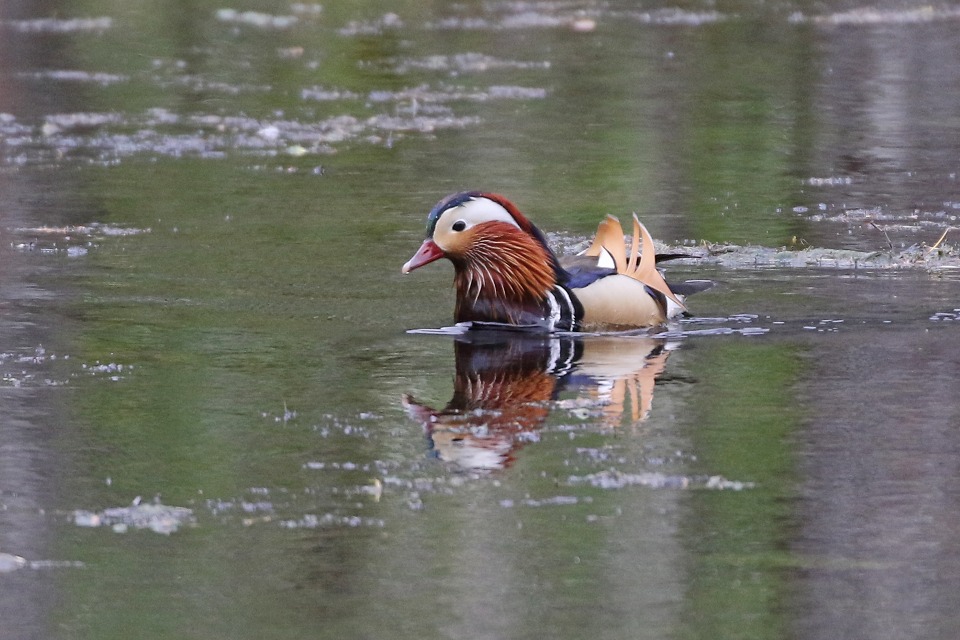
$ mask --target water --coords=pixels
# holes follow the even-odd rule
[[[0,638],[524,637],[955,638],[958,631],[958,375],[958,57],[955,8],[800,4],[644,7],[623,3],[304,4],[273,3],[249,8],[213,3],[149,7],[20,3],[0,11],[0,552]],[[493,188],[515,201],[563,251],[582,245],[603,215],[637,212],[657,239],[698,257],[670,266],[674,278],[713,278],[718,286],[689,300],[695,317],[650,335],[525,340],[407,332],[450,325],[453,306],[450,266],[439,263],[404,277],[398,271],[421,241],[425,214],[443,194],[467,188]]]

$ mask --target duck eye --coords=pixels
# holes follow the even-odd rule
[[[458,232],[463,231],[466,227],[466,222],[463,220],[458,220],[451,227],[453,231]]]

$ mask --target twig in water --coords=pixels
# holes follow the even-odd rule
[[[874,221],[868,220],[867,222],[876,229],[882,232],[886,239],[890,249],[892,251],[894,250],[894,246],[885,230],[877,225]]]
[[[928,252],[932,252],[943,242],[947,235],[949,231],[953,230],[953,227],[948,227],[943,233],[937,241],[930,248],[929,246]]]

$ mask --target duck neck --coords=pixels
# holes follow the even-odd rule
[[[456,318],[458,322],[473,321],[496,322],[511,324],[541,324],[550,317],[552,291],[558,287],[564,273],[552,251],[537,240],[520,233],[495,237],[477,237],[465,254],[451,259],[456,269],[455,284],[457,292]]]

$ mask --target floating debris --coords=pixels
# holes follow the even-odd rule
[[[567,481],[569,485],[588,485],[596,488],[607,489],[620,489],[631,486],[642,486],[657,489],[678,489],[703,488],[717,490],[729,490],[738,491],[755,487],[754,483],[750,482],[731,481],[719,476],[712,476],[698,479],[680,475],[668,475],[657,472],[627,473],[615,469],[611,469],[596,473],[580,476],[570,476]]]
[[[337,32],[342,36],[348,37],[381,35],[386,30],[403,28],[404,23],[400,17],[394,13],[387,13],[377,19],[372,21],[350,21]]]
[[[242,83],[238,84],[210,80],[197,75],[187,74],[179,74],[170,78],[157,76],[153,80],[160,88],[183,88],[196,93],[219,93],[233,96],[250,93],[266,93],[271,91],[274,87],[262,84],[258,85]]]
[[[493,10],[488,16],[451,16],[426,24],[426,28],[441,30],[492,30],[547,29],[566,28],[578,33],[589,33],[595,31],[600,20],[631,21],[649,25],[694,27],[716,23],[728,19],[725,15],[715,11],[688,11],[676,8],[670,8],[648,11],[614,11],[584,9],[581,3],[562,2],[558,3],[510,2],[491,6]]]
[[[473,17],[448,17],[426,25],[427,29],[464,31],[469,30],[504,30],[556,28],[572,28],[575,23],[586,17],[573,12],[566,12],[554,14],[531,10],[525,10],[491,18]]]
[[[395,466],[384,461],[376,460],[370,462],[360,463],[347,461],[343,462],[329,461],[331,462],[319,461],[309,461],[303,464],[303,468],[310,470],[321,470],[354,471],[383,473]]]
[[[67,384],[67,380],[55,380],[44,375],[43,368],[58,360],[69,361],[71,356],[47,352],[44,346],[40,345],[34,348],[26,348],[20,352],[0,352],[0,364],[8,365],[16,365],[18,370],[10,370],[9,366],[0,374],[0,384],[15,388],[38,386],[51,387],[58,387]]]
[[[627,19],[650,25],[694,27],[713,24],[726,20],[727,16],[716,11],[693,12],[675,8],[665,8],[652,11],[614,13],[612,17],[619,19]]]
[[[49,136],[60,132],[79,129],[84,130],[99,128],[109,125],[121,124],[124,120],[124,116],[118,113],[82,113],[54,114],[45,116],[45,123],[43,127],[43,134]]]
[[[947,21],[960,19],[960,8],[954,7],[925,5],[920,7],[897,9],[882,9],[870,7],[859,8],[847,11],[820,15],[807,15],[801,12],[795,12],[788,17],[788,21],[792,24],[803,24],[807,23],[830,26],[848,25],[918,24],[923,23]]]
[[[482,89],[470,89],[463,87],[443,85],[436,88],[425,84],[415,87],[398,90],[381,90],[371,91],[367,98],[370,103],[419,101],[424,103],[461,101],[478,102],[486,102],[492,100],[517,100],[542,99],[547,96],[547,90],[543,88],[515,86],[493,86]]]
[[[850,185],[853,181],[851,177],[847,176],[832,176],[828,177],[811,177],[804,181],[807,184],[813,186],[833,186]]]
[[[109,508],[99,512],[77,510],[72,513],[72,519],[77,526],[86,527],[110,526],[116,533],[124,533],[131,527],[137,529],[145,529],[168,536],[183,526],[194,526],[196,522],[192,509],[164,505],[158,502],[142,505],[138,496],[130,506]]]
[[[115,84],[129,81],[129,76],[124,75],[98,72],[89,72],[77,70],[49,70],[17,74],[21,77],[36,79],[99,84],[103,87]]]
[[[48,255],[64,255],[70,258],[78,258],[88,255],[90,248],[96,246],[96,241],[105,237],[113,237],[135,235],[149,232],[150,229],[129,228],[97,223],[86,225],[71,225],[56,227],[45,226],[17,228],[13,230],[15,235],[28,237],[18,241],[11,242],[10,247],[21,252],[36,252]]]
[[[593,498],[589,496],[584,497],[570,496],[555,496],[550,498],[538,499],[527,498],[517,502],[510,499],[505,499],[500,501],[500,506],[506,508],[511,508],[518,505],[522,506],[531,507],[560,506],[569,506],[584,503],[593,503]]]
[[[361,95],[351,91],[333,88],[329,89],[318,86],[301,89],[301,98],[305,100],[326,101],[352,101],[361,99]]]
[[[685,246],[675,247],[672,251],[688,254],[698,264],[712,264],[731,269],[767,267],[789,268],[866,269],[878,270],[895,269],[917,269],[935,272],[939,271],[960,269],[960,246],[943,243],[934,249],[918,244],[899,250],[867,252],[849,250],[818,248],[809,248],[794,250],[783,247],[777,248],[706,243],[696,247]]]
[[[307,514],[300,518],[280,521],[280,525],[285,528],[292,529],[304,528],[309,529],[338,526],[355,528],[360,527],[370,527],[383,528],[385,525],[385,521],[378,518],[364,518],[357,516],[339,516],[329,513],[320,516],[313,514]]]
[[[478,472],[468,472],[447,476],[405,478],[390,475],[382,477],[382,482],[384,486],[414,491],[418,494],[422,492],[429,493],[452,494],[454,489],[462,487],[469,480],[477,480],[487,476]]]
[[[960,321],[960,308],[958,308],[948,312],[939,312],[935,313],[929,318],[931,321],[942,322],[951,322]]]
[[[431,134],[444,129],[461,129],[481,122],[478,117],[456,117],[448,108],[436,109],[428,105],[433,102],[536,99],[546,95],[546,89],[500,86],[474,90],[455,88],[429,89],[425,87],[397,92],[374,92],[368,98],[367,108],[384,103],[401,101],[427,104],[426,108],[394,109],[393,116],[382,112],[365,118],[347,114],[333,116],[319,121],[263,120],[242,116],[203,115],[179,116],[163,109],[151,109],[138,116],[123,116],[113,113],[81,113],[48,115],[38,134],[8,118],[0,119],[0,135],[9,134],[3,139],[6,158],[13,166],[48,162],[62,165],[64,160],[76,157],[88,162],[112,164],[123,158],[140,155],[220,159],[232,152],[273,157],[283,155],[329,154],[335,152],[334,144],[353,142],[376,144],[392,143],[407,134]],[[317,96],[308,90],[303,94],[306,99]]]
[[[955,202],[943,202],[944,209],[932,210],[886,211],[878,207],[849,209],[844,207],[837,207],[821,202],[813,206],[799,205],[790,209],[794,214],[804,215],[805,219],[810,221],[869,226],[884,232],[889,231],[918,232],[932,229],[936,230],[949,229],[960,220]]]
[[[106,375],[108,379],[115,382],[121,380],[125,376],[121,375],[124,371],[128,372],[134,369],[133,365],[126,365],[114,363],[113,362],[104,364],[98,361],[91,365],[84,363],[80,366],[83,372],[93,375]]]
[[[290,5],[290,11],[297,15],[317,17],[324,11],[322,5],[315,3],[294,3]]]
[[[593,18],[585,17],[580,17],[574,19],[570,25],[571,30],[578,33],[587,33],[595,30],[597,23]]]
[[[7,553],[0,552],[0,574],[5,573],[10,573],[27,566],[28,562],[25,558]]]
[[[449,72],[453,74],[468,73],[480,73],[492,70],[509,69],[525,70],[530,69],[548,69],[552,66],[549,61],[532,62],[508,60],[497,58],[479,53],[469,52],[452,55],[435,55],[412,59],[398,58],[388,58],[385,62],[395,73],[406,74],[413,70],[423,70]]]
[[[241,12],[234,9],[226,8],[216,10],[215,15],[216,19],[222,22],[245,25],[265,29],[286,29],[295,25],[299,19],[296,15],[275,15],[254,11],[245,11]]]
[[[127,157],[150,155],[159,157],[221,159],[233,153],[272,157],[300,157],[335,153],[338,145],[352,143],[392,146],[408,134],[433,134],[441,130],[461,129],[481,123],[479,116],[457,116],[452,107],[453,103],[541,100],[548,96],[547,88],[532,86],[497,85],[474,87],[427,83],[397,90],[374,90],[364,94],[337,87],[309,86],[299,90],[302,101],[350,102],[351,112],[316,120],[310,107],[308,118],[286,117],[279,110],[272,119],[216,113],[182,114],[155,106],[140,113],[98,112],[55,113],[45,115],[40,125],[21,122],[12,114],[0,112],[0,160],[11,166],[50,164],[58,167],[71,160],[110,166]],[[184,87],[198,93],[218,92],[230,95],[272,91],[269,85],[226,83],[183,72],[189,67],[181,60],[154,60],[151,80],[161,88]],[[53,70],[34,73],[37,79],[83,81],[104,86],[129,79],[123,75]],[[474,53],[445,59],[461,70],[501,65],[527,65],[500,61]]]
[[[20,354],[8,352],[0,353],[0,363],[19,365],[24,368],[17,372],[5,372],[0,380],[15,387],[20,387],[27,382],[38,382],[46,386],[62,386],[67,381],[57,381],[46,378],[41,379],[39,375],[30,371],[27,367],[34,366],[44,366],[57,360],[68,361],[72,360],[69,355],[58,356],[54,353],[48,353],[41,345],[30,351]],[[115,381],[122,379],[122,373],[132,371],[135,366],[112,363],[103,364],[98,361],[93,364],[81,363],[80,368],[82,373],[89,375],[101,375],[106,374],[110,380]],[[81,374],[75,373],[71,376],[76,376]]]
[[[228,500],[214,499],[206,500],[206,505],[209,511],[214,515],[219,515],[233,511],[238,511],[245,514],[266,513],[271,513],[275,510],[272,502],[266,501]]]
[[[138,235],[152,232],[150,228],[121,227],[104,223],[93,222],[85,225],[48,226],[30,227],[21,227],[14,229],[15,233],[25,235],[57,235],[67,237],[77,236],[94,237],[100,236],[107,237],[120,237]]]

